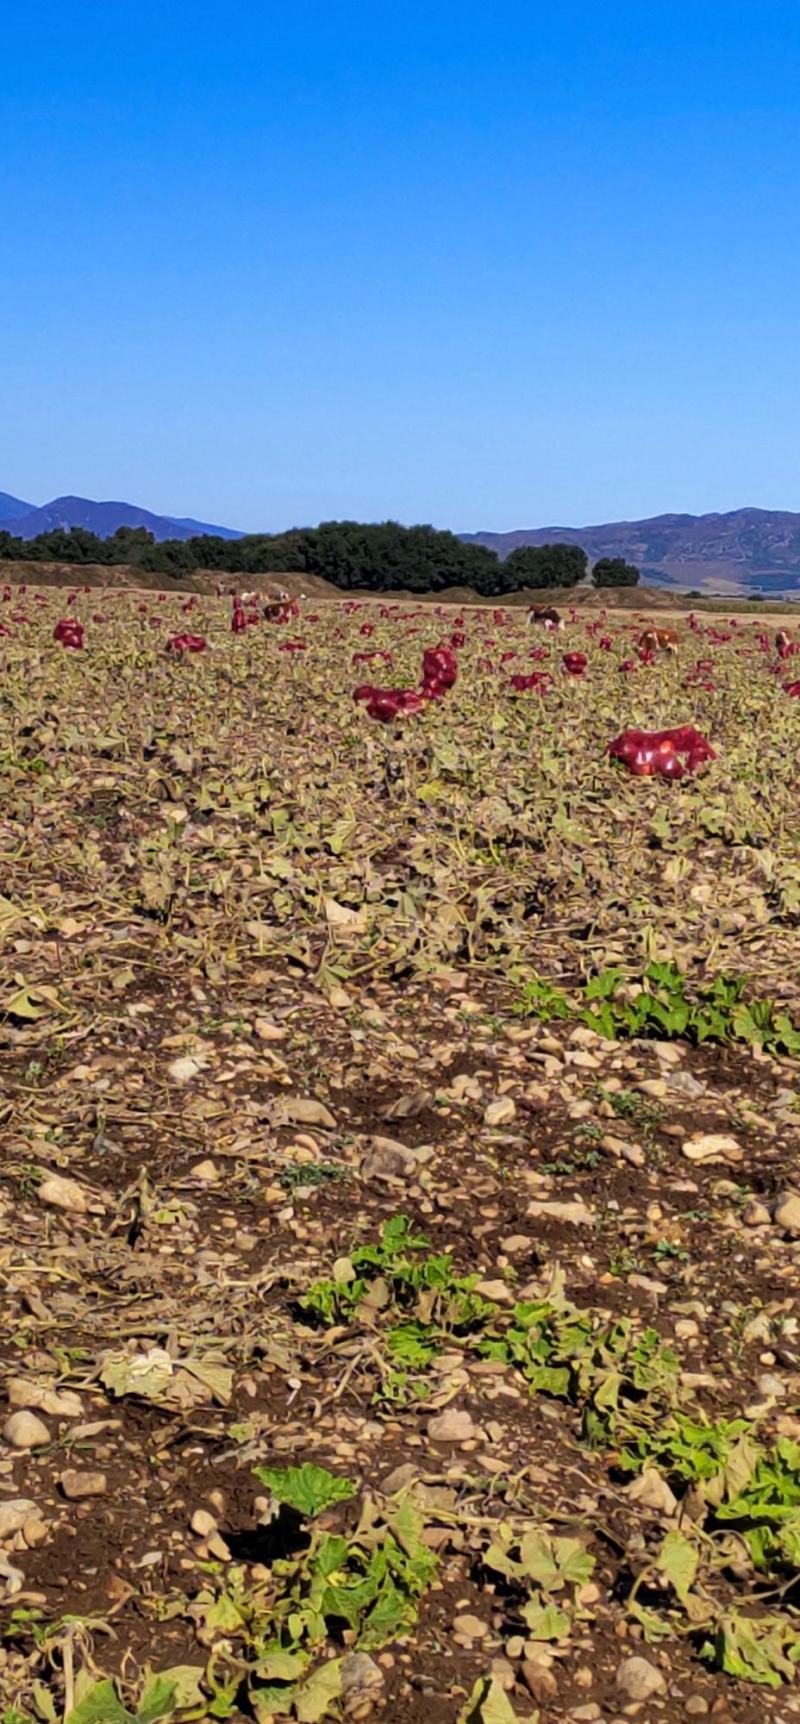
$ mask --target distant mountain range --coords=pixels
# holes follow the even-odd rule
[[[4,492],[0,492],[0,529],[26,540],[55,529],[84,528],[102,538],[110,537],[119,527],[142,527],[152,533],[156,540],[173,539],[185,540],[197,534],[211,534],[231,540],[244,536],[235,530],[186,518],[162,516],[126,502],[109,501],[99,502],[77,496],[62,496],[38,508]]]
[[[677,589],[728,594],[797,594],[800,589],[800,513],[747,508],[724,513],[662,515],[648,519],[575,527],[554,526],[499,533],[489,531],[459,535],[464,541],[486,545],[503,559],[519,546],[565,541],[583,546],[592,564],[602,557],[622,557],[641,568],[643,583]],[[39,507],[0,491],[0,529],[27,540],[54,529],[84,528],[105,539],[122,526],[146,528],[157,540],[184,539],[206,532],[232,541],[244,536],[236,530],[187,518],[160,515],[123,501],[98,501],[66,495]]]
[[[671,586],[684,592],[695,588],[703,593],[796,593],[800,588],[800,515],[781,509],[734,509],[728,514],[696,515],[655,515],[647,521],[612,521],[586,528],[522,528],[514,533],[462,533],[459,538],[489,547],[504,559],[519,545],[550,545],[554,539],[581,546],[593,563],[602,557],[622,557],[641,568],[641,579],[650,586]]]
[[[485,545],[504,559],[517,547],[560,541],[582,545],[592,563],[603,557],[623,557],[640,567],[645,584],[724,593],[796,593],[800,588],[800,513],[747,508],[730,512],[699,515],[667,514],[644,520],[616,522],[578,528],[557,526],[500,533],[486,532],[460,535],[463,539]]]

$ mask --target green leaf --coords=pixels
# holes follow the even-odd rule
[[[457,1724],[537,1724],[538,1712],[523,1718],[515,1712],[504,1690],[496,1680],[488,1676],[482,1676],[476,1683],[466,1707],[460,1712]]]
[[[671,1531],[664,1538],[658,1560],[658,1568],[674,1589],[680,1600],[685,1603],[697,1573],[699,1555],[697,1550],[684,1535],[676,1531]]]
[[[170,1716],[175,1712],[202,1704],[204,1697],[202,1687],[204,1668],[190,1665],[181,1665],[153,1675],[146,1684],[139,1700],[136,1717],[136,1724],[149,1724],[153,1721]]]
[[[320,1666],[293,1696],[294,1709],[300,1724],[317,1724],[326,1717],[332,1704],[338,1699],[341,1693],[341,1659],[332,1659]]]
[[[535,1531],[524,1536],[520,1545],[520,1564],[525,1573],[545,1592],[561,1591],[566,1585],[582,1585],[589,1579],[595,1566],[593,1558],[578,1539],[564,1538],[551,1538],[547,1533]]]
[[[65,1724],[132,1724],[131,1716],[119,1700],[115,1685],[111,1680],[105,1679],[94,1683],[79,1704],[71,1710],[65,1719]]]
[[[349,1500],[355,1495],[355,1487],[346,1479],[332,1475],[327,1469],[307,1462],[298,1467],[280,1468],[259,1467],[255,1469],[255,1477],[267,1487],[277,1501],[288,1505],[307,1518],[313,1518],[334,1503]]]
[[[628,1606],[629,1614],[642,1625],[645,1641],[649,1644],[656,1644],[665,1639],[673,1637],[675,1632],[674,1625],[659,1616],[654,1612],[647,1609],[634,1600]]]
[[[544,1641],[557,1641],[567,1638],[571,1625],[569,1616],[552,1603],[545,1604],[532,1600],[524,1606],[521,1613],[528,1627],[532,1639]]]
[[[136,1716],[136,1724],[154,1724],[173,1715],[176,1709],[176,1686],[166,1673],[160,1673],[150,1678],[139,1701]]]

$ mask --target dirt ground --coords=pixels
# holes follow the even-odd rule
[[[614,828],[615,869],[634,838],[657,873],[676,860],[674,900],[600,887],[584,869],[578,802],[558,803],[542,832],[510,827],[496,794],[535,805],[529,737],[511,753],[512,706],[495,731],[463,709],[472,748],[457,762],[448,717],[408,768],[329,697],[330,680],[360,644],[361,617],[323,622],[331,639],[304,683],[265,628],[232,649],[227,608],[205,600],[199,615],[217,649],[175,666],[131,594],[122,606],[97,650],[60,654],[51,641],[55,596],[33,650],[5,659],[0,756],[0,1283],[5,1394],[0,1451],[1,1713],[4,1723],[122,1724],[120,1710],[78,1710],[87,1684],[117,1678],[133,1720],[149,1670],[189,1669],[204,1698],[147,1715],[267,1724],[272,1717],[380,1719],[390,1724],[558,1724],[786,1721],[800,1711],[790,1660],[770,1687],[720,1652],[753,1616],[794,1609],[797,1577],[788,1565],[763,1576],[667,1462],[631,1469],[625,1451],[673,1426],[675,1406],[704,1428],[736,1420],[763,1446],[800,1440],[800,1221],[785,1206],[799,1180],[800,1058],[747,1045],[601,1037],[572,1018],[526,1016],[499,942],[506,912],[544,966],[594,948],[603,916],[662,929],[690,908],[694,938],[778,981],[789,1010],[798,1002],[797,902],[778,867],[792,802],[774,822],[772,875],[761,830],[722,780],[741,827],[664,827],[660,804]],[[267,1686],[280,1622],[282,1656],[308,1601],[306,1560],[322,1536],[342,1535],[341,1572],[393,1525],[427,1583],[404,1600],[393,1633],[362,1636],[331,1605],[312,1653],[353,1683],[323,1713]],[[508,1350],[513,1310],[562,1295],[621,1350],[645,1334],[673,1387],[652,1387],[645,1364],[604,1365],[600,1399],[590,1405],[583,1364],[534,1386]],[[310,1527],[254,1472],[312,1463],[353,1486]],[[574,1580],[539,1567],[537,1584],[496,1566],[506,1526],[511,1550],[527,1532],[573,1542]],[[354,1256],[400,1216],[408,1219],[408,1281],[385,1254],[350,1306]],[[668,1535],[698,1550],[698,1581],[670,1588],[662,1567]],[[543,868],[548,833],[562,822],[564,896]],[[587,778],[595,846],[609,791]],[[290,1568],[294,1617],[275,1601],[281,1563]],[[549,743],[581,722],[583,695],[549,731]],[[463,1276],[484,1310],[465,1317]],[[686,821],[704,816],[701,799],[680,804]],[[415,1522],[391,1519],[411,1499]],[[170,627],[187,621],[170,599]]]

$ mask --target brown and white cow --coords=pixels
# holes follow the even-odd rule
[[[543,626],[548,632],[563,631],[565,622],[554,606],[533,607],[529,610],[527,620],[529,625]]]
[[[653,626],[646,629],[639,638],[638,645],[642,650],[655,653],[659,651],[665,651],[673,654],[677,653],[679,640],[678,632],[674,629]]]

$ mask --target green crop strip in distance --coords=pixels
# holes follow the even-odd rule
[[[575,1020],[608,1039],[655,1036],[661,1039],[684,1039],[694,1043],[740,1041],[772,1051],[800,1055],[800,1029],[770,1000],[744,999],[746,983],[743,979],[723,976],[689,994],[687,979],[672,963],[658,962],[648,965],[639,983],[627,982],[621,968],[607,968],[587,982],[577,997],[569,996],[544,979],[533,976],[526,981],[514,1008],[516,1015],[545,1022]]]

